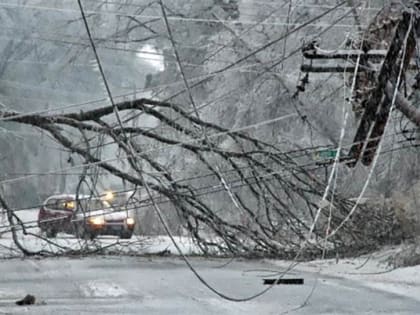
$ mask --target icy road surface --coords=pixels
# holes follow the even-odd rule
[[[420,314],[420,300],[363,285],[363,283],[347,279],[322,275],[316,280],[319,274],[308,271],[302,272],[295,269],[289,277],[305,277],[305,284],[293,286],[278,285],[261,297],[245,303],[229,302],[218,297],[205,288],[193,275],[179,258],[171,257],[158,258],[120,257],[91,257],[87,258],[62,258],[38,260],[30,259],[22,259],[0,260],[0,314],[184,314],[242,314],[281,314],[299,307],[309,295],[316,281],[317,285],[311,298],[306,306],[288,313],[295,314]],[[282,267],[263,261],[235,261],[223,267],[226,260],[195,258],[191,260],[202,275],[214,286],[226,294],[237,297],[244,297],[263,289],[262,277],[271,277],[271,271],[275,270],[280,271]],[[30,306],[17,306],[13,303],[28,293],[36,296],[37,304]]]

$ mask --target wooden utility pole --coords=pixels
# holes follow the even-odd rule
[[[417,32],[420,24],[420,18],[413,13],[403,12],[402,16],[395,28],[394,34],[387,50],[373,50],[365,51],[361,50],[335,51],[331,53],[320,50],[313,42],[303,49],[303,56],[311,61],[311,65],[303,65],[301,69],[305,72],[355,72],[356,68],[352,66],[347,67],[346,64],[326,65],[319,66],[313,65],[314,60],[320,59],[337,60],[349,60],[355,63],[359,58],[359,65],[356,76],[356,80],[360,79],[360,74],[367,73],[369,86],[361,101],[363,112],[351,147],[347,157],[343,159],[349,167],[354,167],[360,159],[364,165],[370,165],[376,152],[379,143],[383,135],[394,96],[392,92],[400,88],[408,70],[419,70],[415,63],[410,63],[415,53]],[[400,107],[408,100],[398,93],[396,99],[398,103],[396,107],[407,115],[413,108],[406,104],[410,108],[405,110]],[[413,117],[407,117],[413,122]]]

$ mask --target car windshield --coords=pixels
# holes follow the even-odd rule
[[[83,211],[91,211],[102,210],[113,211],[110,204],[108,202],[98,199],[83,199],[79,200],[79,208]]]
[[[47,204],[48,207],[57,210],[68,210],[73,211],[75,208],[75,203],[73,200],[69,199],[52,199]]]
[[[136,198],[132,197],[131,198],[126,195],[116,195],[115,198],[109,201],[111,205],[115,210],[116,211],[126,211],[130,210],[135,209],[140,206],[140,202]]]
[[[125,195],[116,195],[115,197],[111,202],[113,206],[117,206],[121,207],[126,205],[129,201]]]

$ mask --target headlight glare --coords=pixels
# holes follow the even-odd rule
[[[135,223],[135,222],[134,218],[130,218],[132,217],[128,218],[127,219],[126,221],[127,225],[134,225]]]
[[[102,198],[103,200],[111,202],[113,199],[114,201],[115,195],[113,191],[106,191],[102,196]]]
[[[93,217],[89,218],[89,222],[93,225],[98,226],[104,225],[105,223],[105,221],[103,217],[97,216],[95,217]]]

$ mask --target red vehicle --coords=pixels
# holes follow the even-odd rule
[[[122,211],[117,211],[106,201],[89,196],[85,196],[79,195],[76,201],[76,195],[56,195],[47,198],[38,213],[38,225],[42,232],[45,232],[47,237],[54,237],[60,232],[77,235],[77,237],[94,239],[97,235],[116,235],[127,239],[131,238],[135,224],[135,219],[127,214],[129,213]]]

